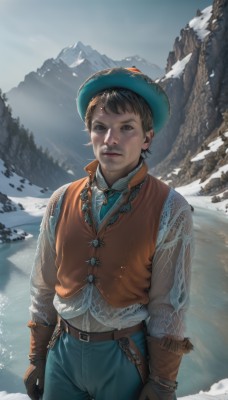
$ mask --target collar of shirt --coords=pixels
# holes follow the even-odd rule
[[[120,179],[113,184],[111,188],[108,185],[103,176],[99,164],[96,170],[95,178],[92,185],[92,212],[96,228],[99,227],[104,217],[108,217],[121,201],[123,193],[128,192],[128,183],[141,167],[142,165],[142,161],[137,167],[126,176]],[[112,199],[108,201],[108,207],[105,208],[104,201],[107,205],[107,199],[105,195],[105,191],[110,190],[119,195],[113,197]],[[101,209],[105,209],[101,212]]]
[[[128,184],[129,182],[132,178],[138,171],[141,167],[142,165],[142,161],[137,167],[126,176],[122,178],[121,178],[115,182],[114,183],[110,188],[103,177],[99,164],[96,171],[96,173],[94,182],[94,186],[97,186],[98,190],[101,190],[102,192],[109,189],[115,190],[121,192],[128,188]]]

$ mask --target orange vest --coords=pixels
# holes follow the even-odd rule
[[[56,230],[56,254],[57,278],[56,291],[60,297],[65,298],[75,295],[87,284],[94,284],[106,301],[114,307],[125,307],[136,303],[147,304],[149,300],[148,293],[151,282],[151,275],[152,261],[155,250],[157,234],[163,205],[169,193],[169,187],[147,173],[147,167],[144,163],[129,183],[129,192],[124,198],[123,202],[119,207],[97,231],[90,218],[92,213],[87,212],[87,205],[91,205],[91,191],[89,183],[93,179],[98,162],[94,161],[88,165],[86,169],[90,176],[71,183],[65,193]],[[87,183],[88,189],[80,195]]]

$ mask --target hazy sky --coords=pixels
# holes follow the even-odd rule
[[[212,4],[214,0],[0,0],[0,88],[6,92],[23,80],[26,74],[39,68],[45,60],[51,57],[55,58],[62,49],[79,41],[116,60],[129,56],[138,55],[164,68],[166,64],[168,54],[172,49],[175,38],[179,35],[180,31],[196,14],[197,9],[201,10]]]

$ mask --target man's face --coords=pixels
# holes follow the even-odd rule
[[[98,105],[95,109],[92,117],[91,130],[90,134],[93,147],[94,155],[99,162],[102,170],[103,175],[109,185],[111,185],[117,180],[125,176],[136,167],[139,161],[141,150],[145,150],[149,147],[153,134],[152,130],[145,133],[143,131],[140,116],[130,112],[116,114],[104,109]]]

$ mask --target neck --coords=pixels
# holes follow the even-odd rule
[[[134,172],[141,164],[143,160],[140,158],[137,164],[130,169],[125,172],[126,173],[122,172],[122,174],[117,174],[119,173],[115,172],[112,174],[112,171],[110,174],[110,171],[107,173],[103,170],[101,164],[99,164],[99,168],[102,175],[109,188],[111,188],[113,184],[114,184],[121,179],[128,177],[129,175],[133,173],[134,175]]]

